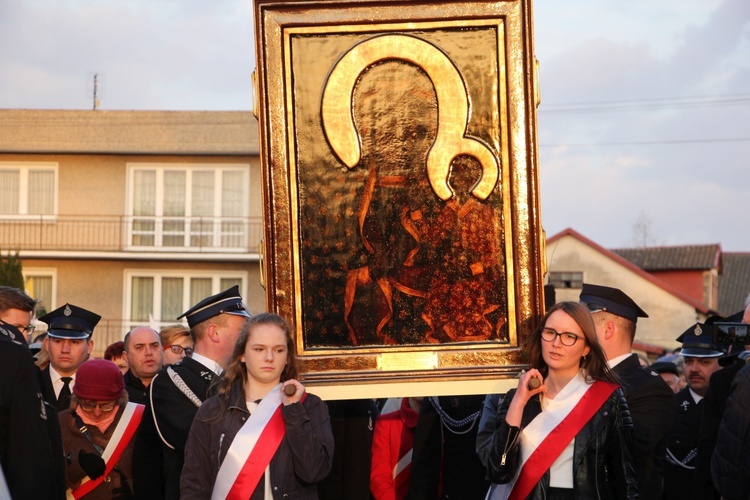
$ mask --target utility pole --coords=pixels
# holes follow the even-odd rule
[[[98,94],[98,74],[94,74],[93,96],[93,109],[94,111],[98,109],[99,105]]]

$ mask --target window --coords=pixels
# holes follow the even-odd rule
[[[556,289],[565,289],[563,288],[572,289],[578,289],[582,288],[583,280],[583,272],[549,272],[549,282],[554,285]]]
[[[129,169],[129,213],[132,217],[129,240],[132,247],[198,249],[246,249],[248,242],[247,236],[249,200],[249,165],[208,164],[204,165],[158,164],[130,164]]]
[[[37,162],[26,163],[14,162],[1,162],[0,167],[0,217],[54,215],[56,211],[57,202],[56,198],[57,190],[57,164]]]
[[[240,272],[231,273],[201,272],[177,272],[129,271],[126,274],[127,292],[125,317],[129,322],[128,328],[144,324],[155,323],[161,326],[177,323],[176,318],[199,301],[228,288],[236,284],[240,286],[240,291],[244,290],[247,279],[246,273]]]
[[[52,269],[31,268],[23,269],[25,291],[33,298],[38,301],[35,313],[37,318],[55,309],[56,305],[54,298],[56,294],[56,270]]]

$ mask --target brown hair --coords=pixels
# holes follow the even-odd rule
[[[13,287],[5,286],[0,286],[0,313],[3,313],[11,309],[16,309],[27,312],[34,312],[37,302],[37,301],[29,296],[27,293],[22,290]]]
[[[104,359],[111,361],[118,358],[123,357],[124,353],[124,341],[117,341],[117,342],[110,344],[106,349],[104,353]]]
[[[554,304],[547,312],[537,328],[532,334],[529,340],[529,359],[531,367],[538,369],[545,378],[548,374],[549,369],[543,358],[541,333],[550,315],[557,311],[561,311],[571,317],[581,329],[590,350],[589,354],[581,359],[580,365],[586,375],[592,379],[619,383],[616,377],[610,370],[604,353],[598,342],[594,321],[588,308],[579,302],[565,301]]]
[[[220,400],[220,416],[224,414],[229,402],[229,398],[233,388],[238,386],[244,388],[247,378],[247,371],[245,365],[241,360],[245,353],[246,346],[253,329],[260,325],[274,325],[280,328],[285,334],[287,342],[287,363],[279,378],[281,382],[296,378],[298,373],[298,367],[292,330],[288,322],[280,316],[274,313],[258,313],[247,320],[241,332],[229,363],[218,385],[217,394]]]
[[[163,346],[171,345],[175,340],[179,338],[186,337],[192,338],[190,330],[182,324],[176,324],[163,327],[159,333],[160,338]]]

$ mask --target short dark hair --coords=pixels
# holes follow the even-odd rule
[[[13,287],[5,286],[0,286],[0,313],[3,313],[11,309],[16,309],[28,312],[34,312],[37,302],[24,291]]]
[[[111,361],[115,359],[120,358],[124,355],[124,341],[117,341],[107,347],[104,353],[104,359]]]

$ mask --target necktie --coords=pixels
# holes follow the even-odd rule
[[[70,404],[71,394],[70,386],[69,385],[72,380],[72,377],[60,377],[64,384],[59,394],[57,402],[57,410],[61,411],[69,408]]]

